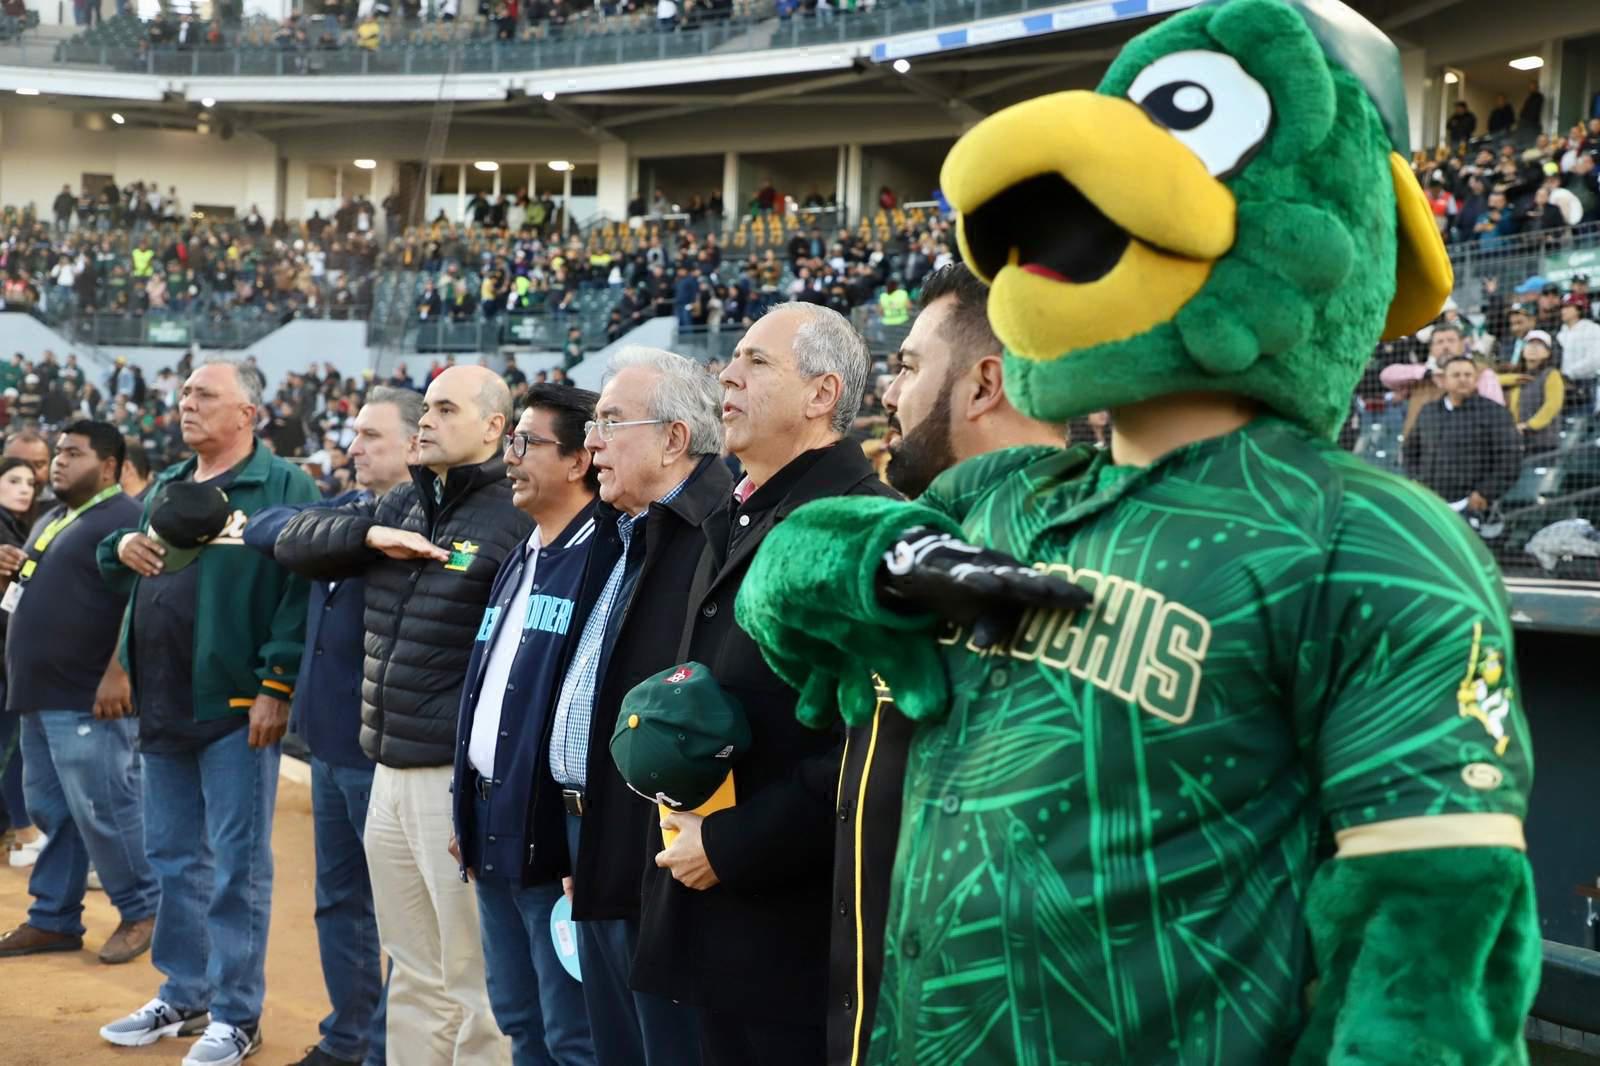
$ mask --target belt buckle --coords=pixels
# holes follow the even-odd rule
[[[582,817],[585,812],[584,791],[572,789],[562,789],[562,795],[565,808],[568,813],[574,816]]]

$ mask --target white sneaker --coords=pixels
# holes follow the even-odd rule
[[[100,1029],[101,1037],[112,1044],[125,1047],[146,1046],[168,1036],[191,1036],[205,1029],[209,1020],[209,1012],[182,1012],[172,1007],[160,998],[155,998],[134,1013],[108,1024]]]
[[[192,1046],[182,1061],[182,1066],[235,1066],[259,1051],[263,1043],[259,1025],[252,1030],[247,1030],[222,1022],[210,1022],[200,1039]]]
[[[96,869],[92,865],[87,873],[86,882],[86,889],[92,891],[104,891],[103,885]]]
[[[14,868],[26,868],[34,865],[48,838],[42,833],[33,840],[17,845],[10,853],[8,861],[10,866]]]

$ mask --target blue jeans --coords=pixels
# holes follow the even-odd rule
[[[151,954],[153,964],[166,978],[158,996],[179,1010],[210,1010],[214,1020],[246,1028],[257,1025],[265,992],[264,969],[273,874],[271,833],[280,759],[280,746],[258,749],[248,747],[248,728],[239,728],[201,749],[179,753],[144,753],[147,851],[162,890]]]
[[[27,811],[23,782],[24,756],[20,747],[20,715],[0,709],[0,830],[27,828],[31,825]],[[0,702],[4,696],[4,686],[0,684]]]
[[[594,1038],[598,1066],[701,1066],[699,1019],[693,1007],[656,995],[633,991],[628,983],[639,932],[637,920],[576,921],[583,993]],[[575,866],[578,853],[580,818],[567,815],[569,851]]]
[[[512,1042],[513,1066],[594,1066],[596,1060],[582,985],[571,977],[560,962],[551,935],[551,911],[563,891],[558,883],[524,886],[513,879],[492,877],[475,879],[489,999],[497,1025]],[[479,825],[485,824],[486,804],[479,800]]]
[[[75,936],[83,935],[82,914],[87,872],[91,861],[100,874],[103,886],[125,922],[147,918],[157,912],[158,888],[145,852],[140,759],[135,751],[137,719],[98,721],[87,711],[51,710],[23,715],[21,745],[25,761],[25,787],[31,816],[48,839],[30,874],[29,889],[34,898],[27,922],[38,929]]]
[[[370,881],[363,844],[363,837],[374,769],[330,765],[313,757],[310,764],[316,865],[315,919],[322,970],[332,1009],[320,1026],[322,1051],[337,1059],[380,1066],[385,1062],[386,991]]]

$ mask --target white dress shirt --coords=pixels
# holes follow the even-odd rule
[[[504,697],[523,632],[522,621],[535,578],[541,542],[537,527],[526,542],[527,559],[520,582],[506,607],[499,615],[474,716],[468,747],[468,763],[484,778],[493,779]]]

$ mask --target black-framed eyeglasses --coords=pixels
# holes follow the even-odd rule
[[[547,445],[554,445],[559,446],[559,441],[549,439],[526,433],[517,432],[506,436],[503,440],[503,449],[519,460],[526,456],[527,450],[530,446]]]

